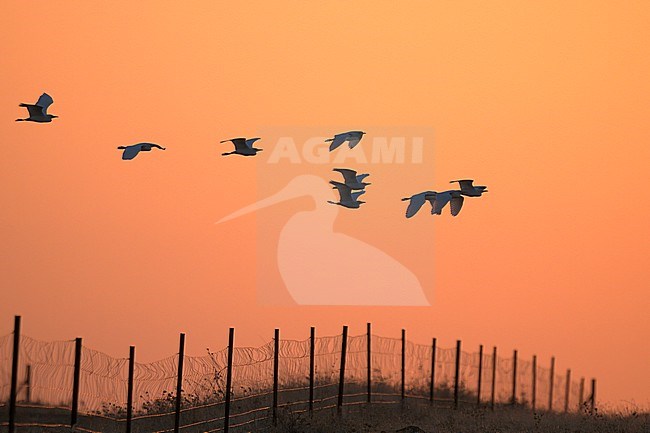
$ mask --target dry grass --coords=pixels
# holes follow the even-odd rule
[[[488,409],[464,409],[432,408],[424,404],[410,403],[402,407],[398,405],[377,405],[348,408],[340,417],[333,411],[315,413],[312,418],[307,414],[297,415],[283,412],[278,420],[278,426],[264,431],[271,433],[390,433],[394,432],[407,433],[525,433],[650,433],[650,414],[632,412],[607,415],[588,415],[553,413],[534,413],[527,409],[505,407],[493,412]]]

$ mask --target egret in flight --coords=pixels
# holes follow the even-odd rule
[[[328,201],[328,203],[342,206],[348,208],[358,209],[362,203],[366,203],[363,201],[359,201],[358,197],[366,192],[364,190],[352,192],[352,188],[342,183],[334,181],[329,181],[338,191],[340,195],[340,202]]]
[[[406,198],[402,198],[402,201],[410,201],[405,214],[406,218],[410,218],[414,216],[421,208],[425,202],[425,201],[429,201],[433,210],[434,202],[437,193],[434,191],[425,191]]]
[[[17,119],[15,121],[30,121],[34,122],[43,123],[51,122],[53,118],[57,118],[59,116],[47,114],[47,110],[49,106],[53,103],[52,97],[46,93],[43,93],[35,104],[30,104],[22,103],[18,106],[27,108],[29,114],[29,118]]]
[[[461,210],[464,200],[464,198],[460,190],[450,190],[435,194],[435,199],[432,206],[431,214],[437,215],[441,215],[443,209],[447,203],[450,203],[451,212],[452,216],[457,216]]]
[[[355,170],[340,168],[335,168],[332,170],[342,174],[344,178],[344,183],[349,187],[354,190],[359,189],[364,189],[368,185],[370,185],[370,183],[363,182],[363,179],[370,174],[360,174],[359,176]]]
[[[458,180],[450,181],[450,183],[458,182],[460,186],[462,194],[466,196],[473,197],[480,197],[484,192],[488,192],[486,186],[473,186],[473,180],[469,179],[465,179],[463,180]]]
[[[232,139],[221,141],[221,143],[230,142],[234,143],[235,149],[233,152],[222,153],[223,156],[234,154],[245,156],[255,156],[258,152],[264,150],[258,148],[252,147],[254,142],[261,138],[252,138],[248,139],[244,138],[235,138]]]
[[[136,157],[140,151],[151,151],[154,147],[162,150],[166,149],[157,144],[151,143],[139,143],[134,145],[126,146],[120,146],[116,149],[124,150],[122,154],[122,160],[130,160]]]
[[[338,134],[337,134],[332,138],[324,140],[327,142],[332,142],[329,148],[329,151],[332,151],[337,148],[342,144],[347,141],[350,149],[354,148],[360,141],[365,133],[366,132],[360,131],[350,131]]]

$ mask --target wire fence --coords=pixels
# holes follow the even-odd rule
[[[137,433],[251,431],[271,425],[282,410],[297,413],[341,408],[361,404],[398,404],[406,400],[427,401],[431,404],[455,407],[473,405],[495,408],[508,404],[531,406],[538,410],[577,411],[594,407],[595,384],[592,380],[591,396],[585,398],[584,380],[571,380],[570,372],[555,374],[553,360],[549,369],[537,366],[535,361],[495,355],[496,349],[487,354],[482,347],[475,352],[460,350],[460,341],[455,348],[437,348],[435,338],[430,345],[415,344],[404,337],[395,339],[371,334],[369,324],[367,334],[347,336],[347,327],[341,335],[322,337],[313,336],[304,340],[277,339],[277,352],[275,339],[259,347],[232,347],[198,356],[184,356],[182,343],[178,354],[150,363],[140,363],[128,358],[115,358],[74,341],[43,342],[15,333],[0,337],[0,425],[0,431],[12,431],[17,425],[23,431],[32,427],[40,431],[74,425],[80,431],[96,432],[123,431]],[[12,404],[12,371],[15,348],[18,352],[15,380],[15,398]],[[231,394],[226,393],[229,370],[231,377]],[[181,371],[181,394],[177,392]]]

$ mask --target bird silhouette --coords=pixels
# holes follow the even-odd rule
[[[124,150],[122,154],[122,160],[130,160],[136,157],[140,151],[151,151],[153,147],[163,150],[167,150],[164,148],[157,144],[151,143],[139,143],[134,145],[126,146],[120,146],[116,149]]]
[[[59,116],[47,114],[47,110],[50,105],[54,102],[51,96],[46,93],[43,93],[35,104],[30,104],[22,103],[18,106],[27,108],[29,114],[29,118],[16,119],[16,121],[28,121],[42,123],[46,123],[51,122],[53,118],[57,118]]]
[[[332,142],[329,148],[330,152],[337,148],[346,141],[348,141],[348,145],[350,149],[354,148],[360,141],[365,133],[366,132],[360,131],[350,131],[338,134],[337,134],[332,138],[324,140],[327,142]]]
[[[253,143],[261,138],[253,138],[249,139],[243,138],[235,138],[222,141],[219,143],[232,142],[236,148],[233,152],[222,153],[223,156],[234,154],[245,156],[255,156],[258,152],[264,149],[254,148]]]
[[[473,180],[469,179],[465,179],[461,180],[454,180],[449,183],[453,183],[458,182],[461,189],[461,193],[466,196],[473,197],[477,197],[481,196],[484,192],[488,192],[486,186],[473,186]]]
[[[437,193],[434,191],[425,191],[400,200],[405,201],[410,201],[405,214],[406,218],[410,218],[414,216],[420,209],[427,200],[429,201],[433,210],[434,202]]]
[[[338,191],[340,195],[340,201],[338,202],[328,201],[328,203],[333,204],[339,205],[347,208],[351,208],[355,209],[359,208],[361,204],[366,203],[363,201],[359,201],[358,197],[366,192],[365,190],[358,191],[352,192],[352,188],[342,183],[334,181],[329,181]]]
[[[342,174],[344,178],[344,183],[349,187],[354,190],[359,189],[364,189],[368,185],[370,185],[370,183],[363,182],[363,179],[370,174],[363,174],[357,175],[357,172],[354,170],[342,168],[335,168],[332,170]]]
[[[431,214],[441,215],[443,209],[449,202],[452,216],[457,216],[461,210],[464,200],[460,190],[450,190],[442,192],[436,194],[432,207]]]

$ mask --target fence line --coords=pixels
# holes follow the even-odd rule
[[[492,354],[484,353],[482,344],[475,352],[462,351],[460,339],[454,348],[439,348],[434,337],[432,345],[420,345],[406,340],[406,330],[402,330],[402,338],[387,338],[371,334],[370,323],[363,335],[347,336],[347,326],[339,336],[316,337],[314,327],[306,340],[281,340],[277,329],[272,340],[258,348],[234,347],[234,329],[230,328],[228,348],[201,356],[184,355],[185,335],[181,334],[178,354],[150,363],[135,362],[135,347],[131,346],[128,358],[115,358],[83,346],[80,339],[56,342],[41,342],[19,333],[20,321],[17,317],[14,333],[0,337],[0,431],[6,426],[8,432],[21,425],[70,425],[90,431],[124,431],[128,433],[179,432],[188,433],[214,431],[234,432],[275,423],[281,410],[300,413],[347,407],[362,404],[390,404],[412,399],[457,407],[472,405],[493,408],[503,405],[522,405],[538,410],[594,410],[596,381],[592,378],[590,395],[584,400],[584,378],[572,383],[571,372],[555,376],[555,358],[551,358],[550,369],[539,367],[536,355],[529,361],[519,358],[515,349],[512,359],[499,357],[494,346]]]

